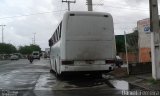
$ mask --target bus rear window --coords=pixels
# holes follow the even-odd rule
[[[38,55],[38,53],[33,53],[33,55]]]

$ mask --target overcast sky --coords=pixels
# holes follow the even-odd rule
[[[43,50],[48,47],[48,39],[50,38],[54,31],[57,25],[60,21],[65,11],[67,11],[67,5],[66,3],[62,3],[61,0],[0,0],[0,24],[5,24],[4,31],[4,42],[13,44],[14,45],[18,47],[18,46],[23,45],[28,45],[32,43],[32,40],[34,36],[34,33],[36,33],[36,44],[40,45],[40,46]],[[149,16],[149,0],[93,0],[93,7],[94,11],[105,12],[111,13],[113,17],[114,21],[115,34],[121,34],[125,31],[128,33],[132,32],[132,31],[137,25],[137,21],[143,19],[148,18]],[[76,4],[71,4],[71,10],[74,11],[87,11],[86,0],[77,0]],[[0,42],[2,37],[0,34]],[[160,0],[158,0],[159,2],[160,4]]]

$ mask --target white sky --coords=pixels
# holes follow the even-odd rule
[[[5,24],[4,31],[4,40],[6,43],[10,43],[16,46],[24,45],[28,45],[32,43],[32,38],[34,37],[34,33],[36,33],[36,44],[40,45],[40,46],[43,50],[48,47],[48,40],[51,36],[60,20],[61,20],[64,13],[67,9],[67,5],[66,3],[62,3],[61,0],[0,0],[0,24]],[[132,32],[132,31],[137,25],[137,21],[149,17],[149,0],[93,0],[93,4],[96,4],[93,7],[94,11],[105,12],[111,13],[113,17],[114,21],[115,34],[121,34],[125,31],[128,33]],[[76,4],[71,4],[71,10],[74,11],[87,11],[86,0],[77,0]],[[0,34],[0,42],[2,37]],[[102,5],[96,5],[97,4],[104,4]],[[160,3],[160,0],[157,1]],[[1,31],[0,29],[0,33],[1,35]]]

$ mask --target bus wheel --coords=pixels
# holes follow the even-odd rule
[[[95,73],[91,75],[94,77],[95,78],[102,79],[102,73]]]
[[[61,78],[61,75],[57,73],[55,75],[58,80],[62,79]]]
[[[59,74],[57,73],[55,74],[58,80],[62,80],[65,79],[65,75],[63,73]]]
[[[50,73],[54,73],[54,70],[52,69],[50,69]]]

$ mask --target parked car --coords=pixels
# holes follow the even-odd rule
[[[11,55],[10,59],[13,60],[18,60],[20,58],[16,55]]]
[[[20,59],[24,58],[22,57],[24,56],[20,53],[14,53],[11,55],[17,55],[19,58]]]

